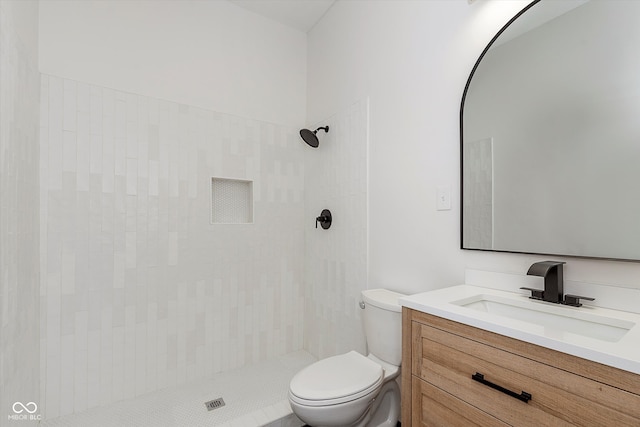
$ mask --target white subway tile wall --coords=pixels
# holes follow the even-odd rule
[[[39,169],[38,115],[39,111],[39,76],[37,64],[38,48],[28,44],[27,38],[37,39],[38,6],[36,2],[0,1],[0,285],[0,425],[16,424],[37,425],[37,421],[13,421],[7,417],[18,415],[11,409],[16,401],[34,408],[27,403],[32,402],[38,407],[34,416],[40,415],[39,378],[39,329],[40,325],[39,288],[40,279],[39,266]]]
[[[367,254],[368,223],[367,208],[369,101],[365,98],[317,125],[321,126],[330,125],[329,133],[318,131],[319,147],[315,149],[305,146],[305,349],[317,357],[322,358],[352,350],[367,354],[359,304],[361,291],[367,289]],[[330,229],[314,228],[314,221],[323,209],[330,209],[333,221]]]
[[[304,150],[295,129],[214,112],[47,75],[41,75],[40,169],[41,289],[41,407],[47,418],[73,413],[194,380],[301,349],[303,345],[304,273]],[[254,223],[230,225],[210,224],[211,176],[233,177],[253,181]]]

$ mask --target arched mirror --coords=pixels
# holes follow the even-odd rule
[[[461,248],[507,252],[549,254],[640,261],[640,0],[562,1],[540,0],[530,4],[499,32],[482,54],[469,77],[461,105]]]

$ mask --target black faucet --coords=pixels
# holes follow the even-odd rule
[[[558,303],[562,303],[564,298],[563,293],[563,265],[566,262],[550,261],[544,261],[532,264],[528,270],[527,275],[539,276],[544,278],[544,291],[528,288],[520,288],[532,291],[532,299],[540,299],[549,302]]]
[[[531,291],[531,298],[554,303],[558,303],[577,307],[581,307],[580,299],[593,301],[594,298],[575,295],[563,295],[563,265],[566,262],[550,261],[545,261],[532,264],[528,270],[527,275],[539,276],[544,278],[544,291],[531,288],[523,287],[519,288]]]

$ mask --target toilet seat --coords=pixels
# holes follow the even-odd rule
[[[381,365],[354,351],[331,357],[321,360],[300,371],[291,381],[289,395],[291,400],[301,405],[310,406],[328,406],[347,402],[358,399],[375,391],[382,385],[384,378],[384,371]]]

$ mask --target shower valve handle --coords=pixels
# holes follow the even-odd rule
[[[316,221],[315,228],[318,228],[318,222],[320,223],[322,228],[326,230],[326,229],[330,228],[332,221],[332,217],[331,213],[328,209],[324,209],[321,214],[320,216],[316,217]]]

